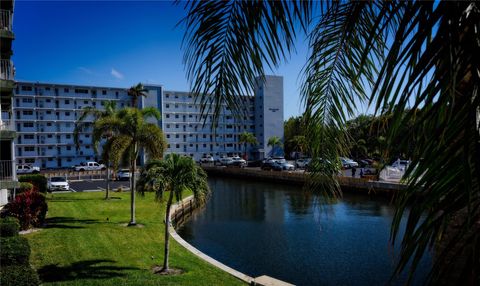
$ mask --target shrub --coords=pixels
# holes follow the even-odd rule
[[[18,235],[19,229],[19,224],[17,219],[12,217],[8,217],[0,219],[0,237],[9,237]]]
[[[34,190],[25,192],[16,196],[15,200],[9,203],[5,206],[5,210],[8,216],[14,217],[18,219],[22,230],[25,230],[31,227],[36,227],[41,226],[44,222],[46,214],[48,207],[46,201],[45,196],[37,191]]]
[[[0,269],[0,285],[5,286],[35,286],[40,285],[40,281],[38,276],[35,270],[34,270],[29,266],[25,265],[7,266],[2,266]]]
[[[30,252],[30,248],[27,239],[23,237],[19,236],[14,236],[12,237],[4,237],[0,238],[1,251],[0,254],[0,265],[4,266],[7,265],[18,265],[23,264],[28,265],[29,261]]]
[[[46,193],[47,191],[47,178],[44,176],[40,174],[32,174],[30,175],[23,175],[18,178],[19,182],[27,182],[32,184],[38,191],[42,193]]]
[[[28,182],[20,182],[20,187],[16,189],[16,194],[19,194],[24,193],[24,192],[33,190],[34,188],[33,184]]]

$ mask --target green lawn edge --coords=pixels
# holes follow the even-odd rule
[[[186,271],[182,274],[175,276],[162,276],[153,274],[151,270],[154,265],[161,265],[163,258],[164,226],[163,221],[165,210],[165,203],[154,202],[154,195],[137,196],[136,204],[137,208],[136,215],[140,227],[126,227],[125,225],[129,220],[129,193],[113,193],[111,200],[104,200],[104,192],[93,192],[91,193],[69,193],[48,195],[48,206],[47,225],[39,231],[25,235],[32,249],[31,262],[39,274],[44,285],[213,285],[246,285],[243,282],[200,259],[171,239],[170,266]]]

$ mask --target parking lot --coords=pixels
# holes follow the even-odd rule
[[[106,187],[106,183],[105,180],[85,180],[81,181],[71,181],[69,182],[70,186],[70,190],[74,192],[88,192],[101,191],[105,191]],[[129,181],[110,181],[110,189],[113,191],[117,191],[120,187],[124,191],[130,190],[129,189]]]

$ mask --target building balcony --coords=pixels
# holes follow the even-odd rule
[[[14,139],[16,135],[14,120],[0,120],[0,139]]]
[[[15,70],[12,61],[4,59],[0,59],[0,91],[12,91],[14,87],[14,80]]]
[[[12,11],[8,10],[5,10],[1,9],[0,12],[0,30],[1,30],[5,32],[9,32],[13,34],[12,26],[13,20],[13,15]]]
[[[16,174],[15,166],[15,161],[9,160],[0,160],[0,189],[9,189],[20,186],[18,185]]]

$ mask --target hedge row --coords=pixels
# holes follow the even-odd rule
[[[38,191],[42,193],[46,193],[47,191],[47,178],[44,176],[40,174],[33,174],[29,175],[23,175],[19,177],[18,181],[20,182],[24,182],[31,183]]]
[[[19,225],[18,220],[12,217],[8,217],[0,219],[0,237],[10,237],[18,235],[19,230],[20,226]]]
[[[0,265],[4,266],[7,265],[28,265],[30,253],[30,248],[27,239],[23,237],[17,236],[11,237],[1,237],[0,240],[1,249],[0,256]]]
[[[30,266],[26,265],[4,266],[0,267],[0,285],[5,286],[36,286],[40,285],[40,281],[38,276],[35,270],[33,270]]]

